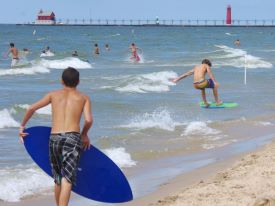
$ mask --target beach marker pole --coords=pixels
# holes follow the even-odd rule
[[[244,70],[245,68],[244,75],[244,83],[246,86],[247,82],[247,58],[245,53],[244,60]]]

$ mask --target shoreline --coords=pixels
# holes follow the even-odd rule
[[[158,190],[146,196],[137,199],[130,203],[122,204],[124,206],[136,206],[141,205],[146,206],[212,206],[216,205],[223,206],[234,206],[253,205],[255,201],[262,198],[275,199],[275,187],[271,185],[275,180],[275,157],[275,144],[274,140],[272,142],[255,150],[238,155],[230,158],[225,161],[215,163],[188,173],[189,174],[182,174],[166,184],[161,186]]]
[[[175,202],[181,201],[182,191],[187,192],[197,187],[201,187],[206,184],[211,184],[212,179],[214,179],[214,184],[217,182],[215,179],[216,178],[221,176],[221,174],[225,174],[227,170],[232,170],[232,168],[238,168],[234,165],[245,164],[246,158],[252,156],[262,157],[256,154],[267,152],[268,154],[269,148],[274,148],[274,157],[275,155],[275,142],[270,139],[272,138],[267,138],[267,140],[261,140],[264,142],[259,142],[251,141],[255,144],[253,148],[218,160],[205,166],[200,167],[190,171],[181,173],[181,174],[171,178],[167,180],[156,189],[152,192],[143,196],[137,198],[130,202],[119,204],[106,204],[109,205],[134,206],[153,206],[151,205],[160,206],[180,206],[184,203],[180,202],[179,204]],[[10,203],[6,202],[1,202],[1,205],[6,206],[34,206],[38,204],[42,206],[49,206],[54,204],[53,195],[34,195],[30,198],[26,198],[19,202]],[[83,199],[77,195],[73,194],[71,200],[71,204],[79,206],[83,203],[88,203],[90,200]],[[90,201],[91,205],[106,205],[104,204]],[[248,146],[251,142],[244,141]],[[274,182],[275,180],[275,172],[274,173]],[[198,206],[201,204],[193,204]],[[273,170],[275,171],[275,165]],[[191,205],[189,201],[188,205]],[[275,198],[275,191],[274,196]]]

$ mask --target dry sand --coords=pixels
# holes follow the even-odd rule
[[[275,142],[266,146],[265,148],[247,155],[236,162],[230,168],[218,173],[211,177],[204,180],[197,179],[197,183],[183,189],[167,197],[160,200],[153,204],[148,205],[161,206],[241,206],[254,205],[256,200],[264,197],[271,198],[275,198]]]

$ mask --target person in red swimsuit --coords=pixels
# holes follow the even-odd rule
[[[141,49],[137,47],[133,42],[129,48],[131,50],[132,56],[129,58],[135,60],[137,62],[141,61],[140,60],[140,58],[137,52],[138,50],[143,51]]]

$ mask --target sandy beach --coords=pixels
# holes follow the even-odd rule
[[[125,206],[186,206],[211,206],[215,205],[220,206],[253,206],[256,200],[263,198],[267,198],[270,199],[275,198],[275,188],[274,184],[275,180],[275,141],[263,147],[259,148],[255,151],[235,156],[230,158],[225,161],[218,162],[179,176],[162,185],[159,189],[152,193],[143,197],[135,199],[134,201],[123,204],[120,205]],[[47,206],[55,204],[51,196],[45,196],[43,197],[35,197],[23,200],[17,203],[1,203],[1,205],[8,206],[23,206],[40,205]],[[75,198],[80,198],[73,195],[71,206],[74,202]]]
[[[151,204],[149,199],[146,200],[148,204],[146,205],[163,206],[211,206],[215,205],[224,206],[239,206],[254,205],[255,201],[262,198],[275,198],[275,188],[274,184],[275,180],[275,144],[274,142],[257,151],[247,154],[243,157],[232,159],[225,164],[219,163],[214,166],[213,165],[200,171],[196,171],[184,177],[178,177],[159,191],[165,191],[170,195],[162,199],[160,193],[159,200],[156,201],[152,194],[151,199]],[[210,175],[215,169],[229,167],[226,169],[222,170],[214,175]],[[196,183],[187,186],[185,180],[188,180],[187,183],[195,182]],[[130,205],[141,205],[137,202],[134,202]],[[229,163],[232,166],[228,167]],[[154,195],[157,197],[158,193]]]

